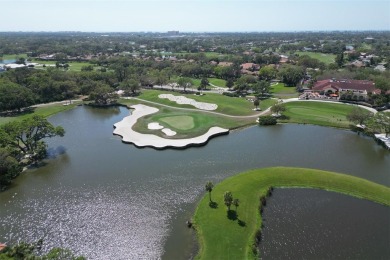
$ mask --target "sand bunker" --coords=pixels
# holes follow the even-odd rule
[[[153,130],[161,130],[165,135],[169,136],[173,136],[177,134],[176,132],[171,130],[172,129],[166,128],[165,128],[158,123],[157,122],[153,122],[148,124],[148,129]]]
[[[148,129],[153,130],[159,130],[165,128],[158,123],[152,122],[154,123],[149,123],[148,125]]]
[[[172,129],[166,128],[165,128],[161,130],[164,134],[168,136],[172,136],[176,135],[176,132],[171,130]]]
[[[157,97],[168,99],[177,103],[178,104],[186,104],[191,105],[199,109],[206,110],[215,110],[219,107],[215,104],[200,102],[198,102],[192,99],[182,96],[175,96],[171,94],[161,94]]]
[[[205,134],[193,138],[183,139],[168,139],[164,138],[151,134],[145,134],[139,133],[133,130],[132,127],[137,121],[141,117],[158,112],[159,110],[156,108],[140,104],[132,106],[133,110],[131,115],[124,118],[119,122],[113,125],[115,128],[113,133],[116,135],[122,136],[122,141],[126,143],[132,143],[139,147],[147,147],[147,146],[161,149],[169,147],[178,148],[184,148],[189,146],[200,145],[207,143],[209,139],[213,136],[230,133],[228,129],[217,127],[211,127]],[[164,132],[167,135],[172,134],[172,130],[165,128],[166,133]]]

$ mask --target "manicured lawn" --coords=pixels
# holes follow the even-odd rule
[[[192,89],[195,90],[199,87],[201,83],[201,79],[191,78],[190,79],[192,80],[193,86],[192,86],[189,88],[186,89],[188,90]],[[177,76],[173,77],[170,79],[176,82],[178,81],[179,77]],[[155,88],[158,88],[158,86],[155,86]]]
[[[190,105],[180,105],[167,99],[160,99],[157,95],[164,93],[185,96],[200,102],[212,103],[218,105],[216,112],[218,112],[230,115],[252,115],[257,113],[251,109],[255,108],[252,103],[248,101],[243,98],[238,98],[228,97],[220,94],[208,93],[202,96],[198,96],[191,94],[182,94],[177,92],[173,92],[154,90],[142,90],[142,93],[139,98],[175,107],[188,108],[195,108]],[[260,107],[263,109],[272,105],[276,101],[272,100],[265,100],[261,102]]]
[[[159,119],[160,121],[165,123],[168,124],[169,127],[174,127],[172,128],[183,130],[187,130],[191,129],[195,127],[194,118],[190,116],[182,115],[184,116],[172,116],[162,117]]]
[[[68,70],[69,69],[71,71],[81,71],[81,69],[82,67],[91,65],[93,65],[87,62],[68,62],[69,66]],[[47,66],[55,67],[56,62],[54,61],[44,61],[38,60],[36,61],[32,61],[41,64],[45,64]],[[43,66],[37,66],[37,68],[43,68]]]
[[[350,123],[345,116],[350,113],[354,107],[351,105],[311,101],[298,101],[296,102],[285,103],[286,111],[282,114],[290,118],[287,120],[280,120],[283,122],[309,124],[334,127],[341,128],[349,128]]]
[[[29,117],[32,117],[34,115],[40,115],[46,118],[47,118],[53,115],[73,108],[78,104],[81,102],[76,102],[71,105],[65,106],[61,103],[62,104],[51,104],[46,106],[40,107],[35,108],[32,113],[28,113],[17,116],[11,117],[0,117],[0,126],[8,122],[15,121],[19,121]]]
[[[217,126],[228,129],[233,129],[254,124],[256,118],[233,118],[210,114],[199,111],[184,111],[173,108],[169,108],[157,105],[152,105],[149,103],[137,100],[121,99],[119,103],[129,106],[139,103],[158,108],[160,112],[150,115],[144,117],[136,123],[133,127],[134,130],[140,132],[140,133],[153,134],[166,138],[166,137],[161,131],[151,130],[147,127],[149,123],[156,122],[165,127],[169,128],[178,134],[170,138],[176,139],[185,138],[189,138],[201,135],[207,132],[210,127]],[[177,122],[181,118],[185,118],[186,123]],[[191,120],[193,123],[193,127],[189,128]]]
[[[27,58],[27,54],[4,54],[1,58],[0,56],[0,61],[3,60],[10,60],[20,58]]]
[[[274,85],[271,85],[271,88],[270,93],[274,95],[273,96],[280,98],[291,98],[298,97],[298,94],[295,87],[286,87],[284,83],[278,83]]]
[[[326,64],[330,64],[335,62],[335,57],[337,56],[333,54],[329,54],[314,52],[294,52],[297,54],[301,56],[306,55],[312,58],[318,59],[320,61]]]
[[[252,247],[254,243],[256,231],[260,229],[262,222],[261,216],[259,212],[259,200],[260,196],[265,195],[269,187],[298,187],[324,189],[374,201],[385,205],[390,206],[390,188],[359,178],[352,176],[319,170],[298,168],[277,167],[273,168],[257,169],[234,176],[227,179],[215,186],[211,194],[215,207],[210,207],[208,193],[203,197],[196,210],[193,221],[197,232],[200,245],[200,250],[197,259],[254,259],[259,257],[253,254]],[[226,205],[224,205],[223,194],[227,191],[232,192],[234,198],[238,198],[240,202],[237,212],[236,218],[232,217],[228,218]],[[234,205],[230,209],[235,210]]]
[[[225,88],[226,86],[226,80],[215,78],[208,78],[209,82],[210,83],[216,86]]]

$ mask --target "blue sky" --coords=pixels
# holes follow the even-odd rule
[[[222,31],[226,32],[269,31],[305,31],[352,30],[390,30],[390,0],[383,1],[375,0],[289,0],[248,0],[183,0],[179,1],[161,0],[145,0],[141,1],[133,0],[52,0],[48,1],[36,0],[0,0],[0,31],[53,31],[136,32],[144,31],[163,32],[170,30],[175,30],[191,32],[211,32]]]

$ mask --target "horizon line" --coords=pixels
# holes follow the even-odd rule
[[[63,32],[70,33],[68,32],[77,33],[166,33],[174,31],[181,33],[288,33],[311,32],[390,32],[390,29],[374,29],[356,30],[346,29],[342,30],[338,29],[339,30],[286,30],[254,31],[248,30],[250,31],[183,31],[177,30],[155,31],[150,30],[132,31],[89,31],[67,30],[60,30],[56,31],[44,30],[39,31],[37,30],[24,30],[2,31],[0,29],[0,33],[65,33]]]

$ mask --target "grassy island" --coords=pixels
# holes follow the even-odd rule
[[[200,245],[200,249],[197,259],[254,259],[255,256],[252,249],[255,242],[256,231],[260,229],[262,222],[261,216],[259,212],[260,200],[260,196],[265,196],[270,187],[292,187],[315,188],[338,192],[356,197],[370,200],[385,205],[390,206],[390,188],[357,177],[320,170],[298,168],[277,167],[273,168],[268,168],[252,170],[229,178],[215,186],[211,193],[212,205],[210,202],[208,194],[203,197],[198,206],[193,220],[197,232]],[[238,198],[240,202],[239,207],[233,217],[227,213],[227,208],[224,204],[224,193],[228,191],[232,192],[234,198]],[[233,205],[231,209],[235,209]]]

